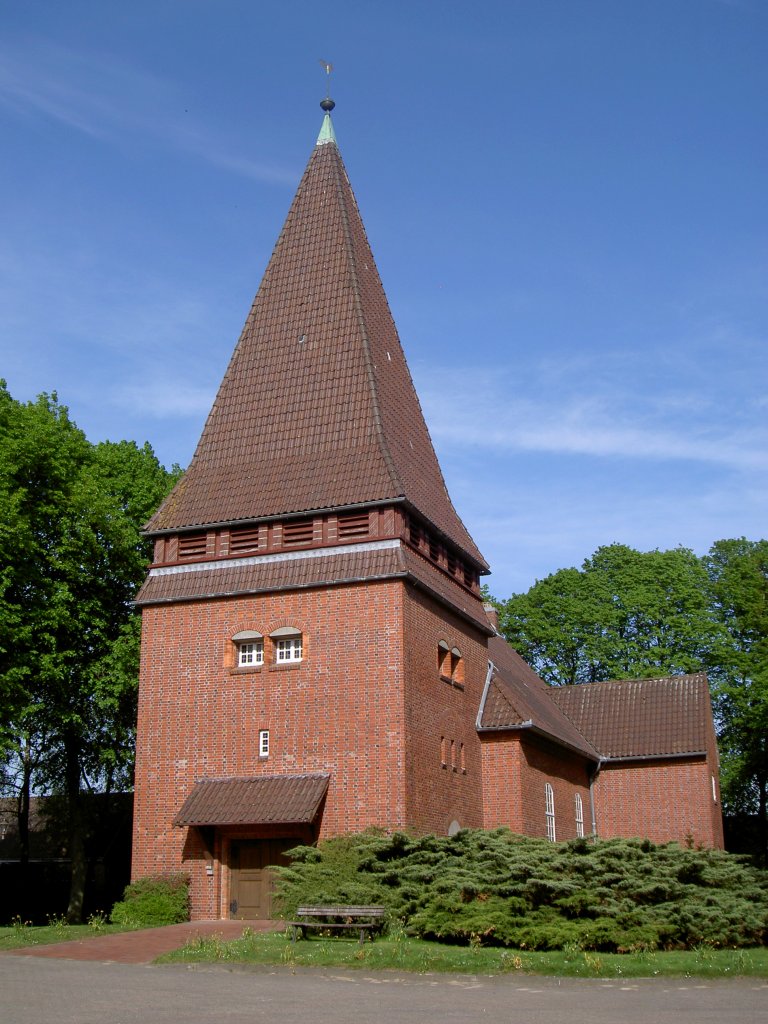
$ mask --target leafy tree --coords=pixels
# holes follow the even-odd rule
[[[693,552],[684,548],[643,553],[621,544],[600,547],[579,569],[563,569],[537,583],[525,594],[514,595],[500,606],[500,629],[510,642],[547,682],[557,685],[589,682],[612,678],[642,678],[704,670],[709,651],[722,629],[710,606],[707,594],[708,581],[704,566]]]
[[[20,819],[28,805],[31,786],[67,794],[72,880],[68,917],[75,921],[81,914],[86,867],[82,789],[107,789],[128,783],[131,772],[138,660],[138,623],[132,618],[130,601],[146,569],[148,552],[139,528],[172,485],[174,477],[161,467],[148,444],[140,448],[132,442],[90,444],[55,396],[43,395],[31,403],[17,403],[0,382],[0,596],[0,691],[4,697],[0,737],[8,761],[19,770]]]
[[[708,571],[713,608],[726,630],[724,641],[713,650],[710,665],[719,730],[722,764],[723,795],[729,809],[757,815],[760,847],[763,859],[768,862],[768,540],[752,541],[741,539],[716,541],[704,561]]]

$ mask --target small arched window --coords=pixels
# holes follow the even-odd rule
[[[545,810],[547,838],[552,842],[556,841],[555,807],[553,787],[548,783],[545,784]]]
[[[253,630],[244,630],[235,634],[232,638],[236,648],[236,664],[238,668],[256,667],[262,665],[264,660],[264,642],[262,634]]]
[[[293,627],[286,626],[274,630],[270,635],[275,647],[275,659],[278,664],[301,662],[303,655],[303,639],[301,631]]]

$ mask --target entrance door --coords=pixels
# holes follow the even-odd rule
[[[270,870],[270,865],[284,865],[290,862],[283,852],[297,845],[301,840],[293,839],[232,840],[230,851],[230,917],[235,919],[256,920],[270,919],[272,914],[272,897],[275,881],[274,875]]]

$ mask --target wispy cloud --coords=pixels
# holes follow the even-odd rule
[[[237,151],[217,130],[195,121],[185,108],[172,83],[111,54],[90,52],[81,53],[43,39],[17,38],[12,41],[0,42],[0,104],[22,116],[42,116],[108,144],[124,144],[128,137],[139,137],[153,145],[182,152],[237,175],[269,183],[292,185],[299,179],[297,171]]]
[[[702,390],[698,378],[681,366],[667,376],[650,357],[640,362],[619,358],[614,366],[604,357],[583,358],[554,374],[548,366],[534,363],[478,377],[477,370],[468,367],[436,375],[433,370],[418,387],[434,440],[445,445],[503,451],[532,452],[643,460],[690,460],[744,470],[768,470],[768,425],[765,421],[762,393],[743,393],[728,387],[727,362],[719,375],[711,374],[709,390]],[[462,378],[475,382],[475,402],[446,404],[445,397]]]

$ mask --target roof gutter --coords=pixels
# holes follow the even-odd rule
[[[630,755],[615,757],[607,756],[601,758],[601,764],[623,763],[630,762],[645,762],[661,760],[682,759],[707,756],[707,750],[699,750],[676,753],[660,753],[644,755]]]

